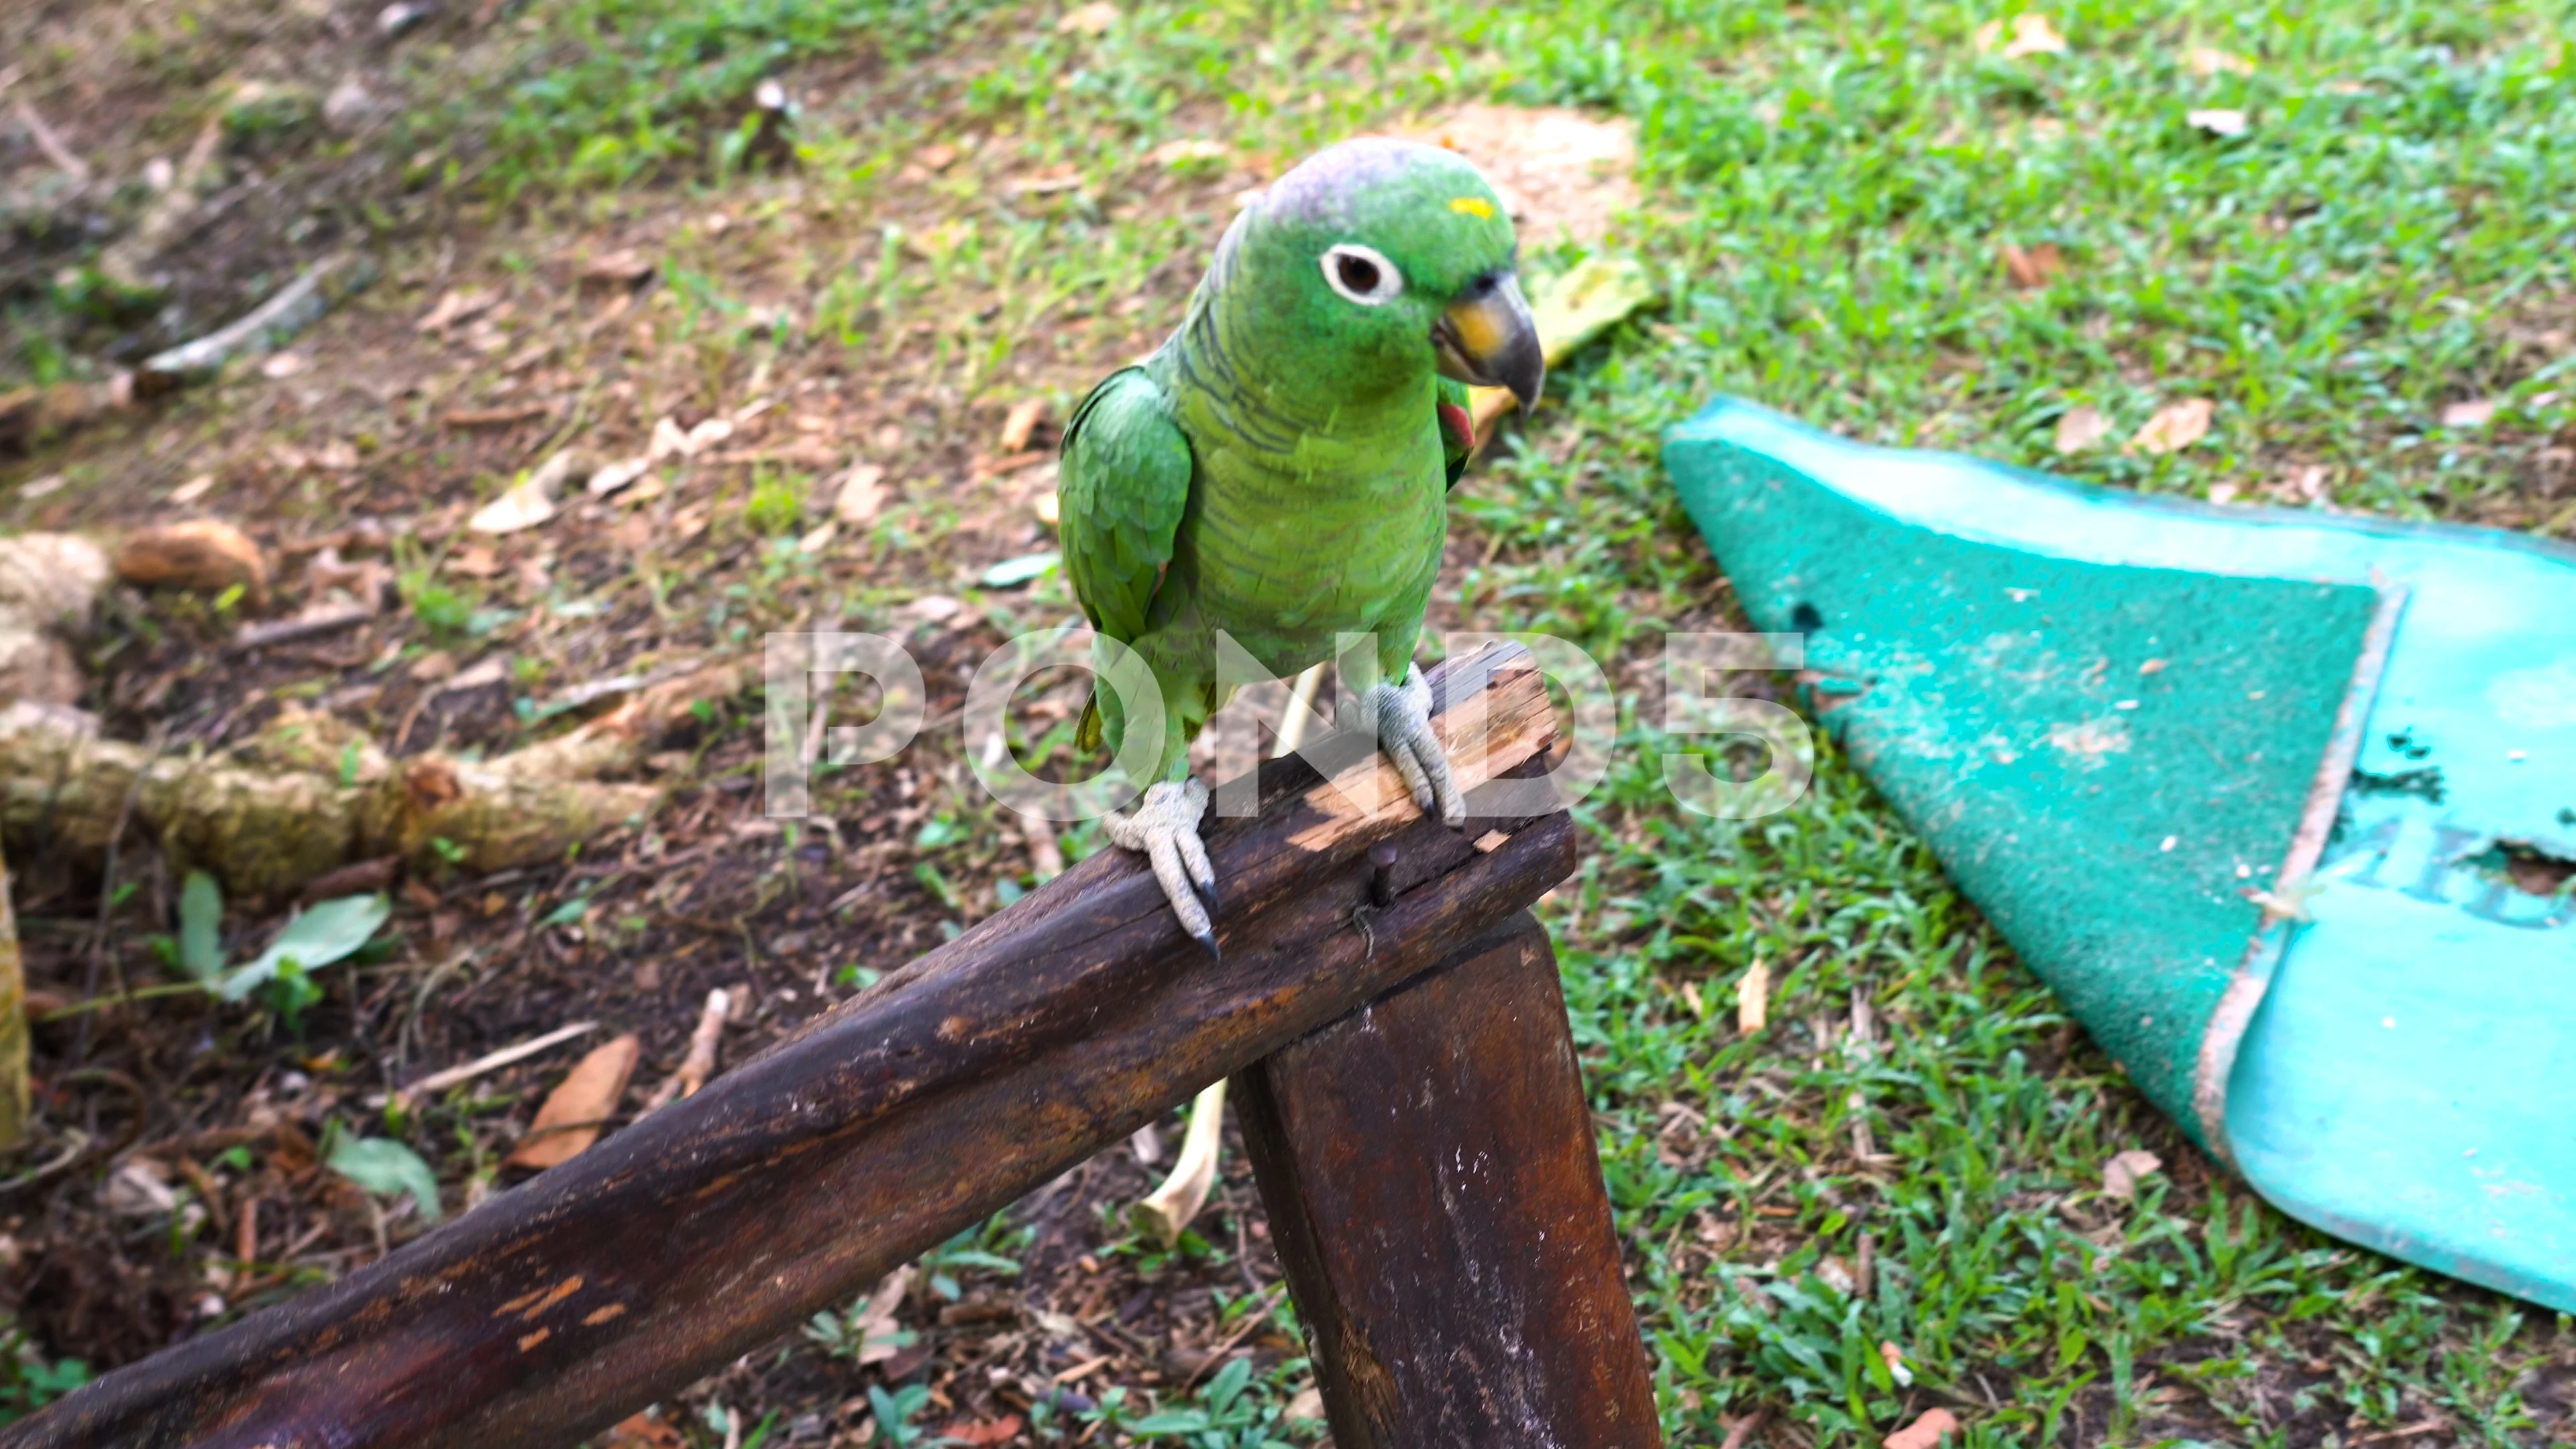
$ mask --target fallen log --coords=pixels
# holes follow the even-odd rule
[[[202,755],[159,752],[139,744],[98,738],[47,712],[21,706],[0,711],[0,826],[10,840],[74,859],[99,860],[118,821],[130,818],[182,866],[208,869],[233,896],[285,898],[315,878],[352,863],[393,855],[425,868],[442,859],[480,873],[562,859],[567,848],[651,811],[662,793],[653,785],[602,779],[637,767],[647,747],[689,715],[692,702],[730,697],[750,676],[733,666],[713,666],[658,684],[566,734],[478,763],[435,754],[395,761],[354,727],[325,714],[290,709],[242,748]]]
[[[376,1446],[554,1446],[574,1442],[832,1306],[1199,1091],[1419,976],[1565,878],[1575,863],[1575,830],[1564,813],[1473,821],[1463,834],[1421,817],[1373,743],[1338,737],[1350,762],[1336,780],[1373,779],[1383,806],[1371,815],[1299,758],[1262,766],[1259,815],[1213,828],[1209,848],[1226,887],[1215,963],[1177,927],[1153,877],[1125,852],[1105,851],[705,1088],[341,1282],[106,1376],[0,1435],[0,1445]],[[1555,716],[1526,657],[1501,650],[1433,671],[1436,718],[1467,787],[1544,768]]]

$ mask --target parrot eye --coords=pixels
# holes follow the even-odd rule
[[[1355,243],[1333,245],[1322,257],[1322,269],[1329,286],[1344,298],[1364,306],[1377,306],[1391,300],[1403,291],[1403,280],[1393,263],[1374,249]]]

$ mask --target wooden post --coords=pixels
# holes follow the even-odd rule
[[[1482,1449],[1486,1446],[1652,1449],[1662,1444],[1645,1355],[1629,1298],[1552,950],[1544,930],[1523,911],[1509,925],[1456,951],[1444,965],[1271,1056],[1238,1078],[1242,1124],[1297,1308],[1308,1329],[1337,1449]]]

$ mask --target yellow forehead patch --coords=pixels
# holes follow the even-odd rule
[[[1496,212],[1491,203],[1479,197],[1466,196],[1453,199],[1448,205],[1453,212],[1490,220]]]

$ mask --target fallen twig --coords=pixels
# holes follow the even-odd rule
[[[660,1085],[644,1105],[643,1112],[655,1111],[674,1100],[694,1094],[714,1072],[722,1029],[731,1007],[731,997],[725,989],[717,988],[709,992],[681,1064],[673,1076]]]
[[[584,1021],[565,1026],[542,1036],[491,1052],[466,1063],[430,1074],[399,1090],[395,1098],[406,1105],[484,1074],[515,1063],[596,1029],[597,1021]]]
[[[245,652],[258,648],[300,641],[336,633],[375,618],[378,611],[363,604],[353,603],[327,607],[286,619],[245,624],[240,628],[230,646],[234,652]]]
[[[1185,1392],[1210,1370],[1222,1362],[1226,1355],[1256,1327],[1265,1322],[1276,1305],[1280,1288],[1273,1288],[1263,1294],[1262,1301],[1246,1311],[1234,1330],[1224,1339],[1212,1348],[1199,1365],[1182,1381],[1181,1390]]]
[[[324,315],[333,301],[364,286],[373,272],[355,253],[340,253],[313,264],[266,302],[219,331],[153,356],[136,371],[136,395],[150,396],[210,377],[237,354],[273,349]]]
[[[71,150],[61,137],[25,99],[19,99],[14,106],[15,114],[29,132],[38,147],[56,167],[79,182],[85,183],[91,179],[92,172],[87,163]]]
[[[116,284],[133,290],[146,287],[145,268],[175,241],[183,225],[196,208],[199,189],[218,152],[223,134],[221,106],[206,120],[170,182],[135,229],[109,246],[100,257],[100,271]]]

